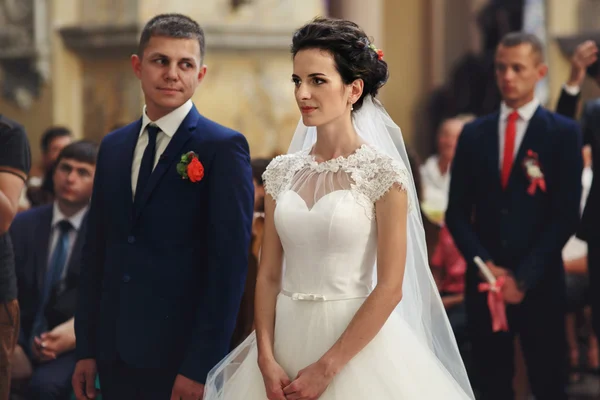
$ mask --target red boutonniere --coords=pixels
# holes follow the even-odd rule
[[[547,191],[546,190],[546,184],[543,172],[539,160],[538,154],[531,150],[527,150],[527,155],[523,161],[523,165],[526,174],[530,182],[530,184],[527,190],[529,195],[534,195],[538,187],[543,192]]]
[[[176,167],[178,174],[184,179],[188,179],[192,182],[198,182],[203,179],[204,175],[204,168],[202,164],[199,160],[197,154],[192,151],[183,154],[180,161]]]

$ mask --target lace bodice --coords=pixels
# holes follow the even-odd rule
[[[308,149],[300,152],[276,157],[269,165],[263,175],[265,186],[265,191],[277,201],[278,197],[287,190],[293,190],[300,194],[306,200],[306,191],[299,190],[301,186],[306,186],[312,180],[313,191],[315,196],[313,204],[317,202],[322,196],[336,190],[350,190],[365,208],[369,217],[374,217],[374,203],[396,184],[403,190],[408,190],[410,180],[409,173],[406,168],[397,161],[368,145],[364,144],[351,155],[347,157],[340,157],[323,162],[317,162]]]
[[[375,217],[375,202],[394,186],[406,191],[410,181],[408,171],[399,163],[368,145],[364,145],[349,157],[341,157],[318,164],[308,151],[277,157],[268,167],[264,175],[266,192],[276,200],[275,225],[284,250],[285,270],[282,287],[284,293],[300,300],[332,300],[367,296],[372,289],[373,277],[377,246],[377,230]]]

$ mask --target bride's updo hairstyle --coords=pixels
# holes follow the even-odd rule
[[[363,93],[353,106],[355,111],[361,108],[365,95],[376,97],[378,91],[386,82],[389,76],[387,63],[382,59],[383,53],[374,46],[365,33],[358,25],[350,21],[330,18],[317,18],[296,31],[292,39],[291,51],[294,58],[298,52],[308,49],[320,49],[333,55],[338,71],[345,85],[349,85],[357,79],[362,79],[364,83]]]

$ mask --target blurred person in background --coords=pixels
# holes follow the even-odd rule
[[[437,135],[437,153],[429,157],[420,168],[420,172],[423,191],[423,198],[421,202],[422,209],[429,220],[436,224],[441,225],[443,221],[443,216],[447,206],[451,171],[450,167],[453,160],[458,139],[465,123],[467,123],[474,119],[474,116],[467,115],[450,118],[444,121],[439,128]]]
[[[27,191],[26,195],[31,207],[36,207],[45,204],[52,203],[54,194],[54,186],[52,180],[54,167],[57,159],[63,148],[70,144],[73,140],[72,132],[68,128],[59,126],[54,126],[47,129],[42,136],[40,144],[42,157],[41,162],[32,168],[32,173],[30,178],[27,183]]]
[[[53,203],[33,208],[18,215],[10,229],[14,247],[18,286],[18,297],[21,308],[21,330],[14,360],[15,376],[26,382],[22,391],[31,400],[57,400],[66,399],[71,391],[71,378],[76,362],[74,350],[76,346],[73,317],[77,303],[81,256],[87,224],[87,212],[92,192],[98,145],[89,141],[76,141],[65,147],[58,156],[53,176],[55,199]]]
[[[588,101],[584,104],[580,120],[584,145],[589,145],[591,150],[591,161],[592,179],[586,204],[582,215],[577,237],[581,239],[587,243],[587,269],[589,280],[589,300],[592,311],[592,323],[596,336],[600,335],[600,184],[600,172],[598,168],[599,162],[593,162],[600,158],[600,97]],[[571,59],[571,74],[564,87],[557,105],[557,112],[572,118],[576,117],[581,88],[586,75],[594,81],[596,85],[600,86],[600,63],[598,59],[598,44],[592,41],[586,41],[578,45]],[[595,354],[594,359],[599,356]]]
[[[566,275],[567,297],[567,316],[566,327],[569,350],[569,356],[572,372],[570,377],[571,381],[578,381],[581,376],[578,371],[580,367],[580,362],[578,317],[583,317],[583,326],[591,328],[591,322],[589,304],[589,298],[588,249],[587,243],[573,235],[564,247],[562,252]],[[589,195],[593,174],[591,164],[591,150],[589,146],[584,146],[582,152],[584,163],[582,178],[581,212],[583,212]],[[598,342],[594,332],[587,332],[587,365],[592,370],[597,370],[599,366]]]
[[[579,126],[574,121],[544,109],[535,96],[536,84],[547,75],[542,43],[535,35],[517,32],[505,36],[497,47],[495,59],[496,80],[503,98],[500,110],[466,125],[459,140],[453,165],[446,222],[459,249],[467,262],[465,297],[467,316],[467,327],[479,380],[481,400],[504,400],[514,398],[513,379],[515,370],[514,357],[514,340],[519,335],[533,394],[537,400],[566,400],[567,371],[565,325],[565,276],[561,250],[576,229],[580,216],[581,176],[583,167]],[[503,305],[506,309],[507,327],[488,305],[488,294],[479,290],[480,283],[485,282],[473,260],[476,256],[481,258],[500,283]]]
[[[24,128],[18,123],[0,115],[0,400],[8,400],[10,389],[12,356],[19,332],[19,307],[17,297],[17,285],[14,255],[9,229],[18,210],[19,198],[31,167],[31,161],[30,148]]]

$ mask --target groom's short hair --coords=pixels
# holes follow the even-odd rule
[[[158,36],[182,39],[196,39],[199,43],[201,63],[205,54],[205,37],[204,32],[198,23],[189,17],[182,14],[173,13],[161,14],[154,17],[148,21],[142,31],[138,48],[138,56],[141,58],[148,43],[153,36]]]
[[[544,62],[544,55],[543,44],[541,40],[535,35],[531,33],[520,31],[509,33],[502,38],[499,44],[504,47],[515,47],[522,44],[528,44],[531,46],[532,54],[537,56],[539,62]]]

